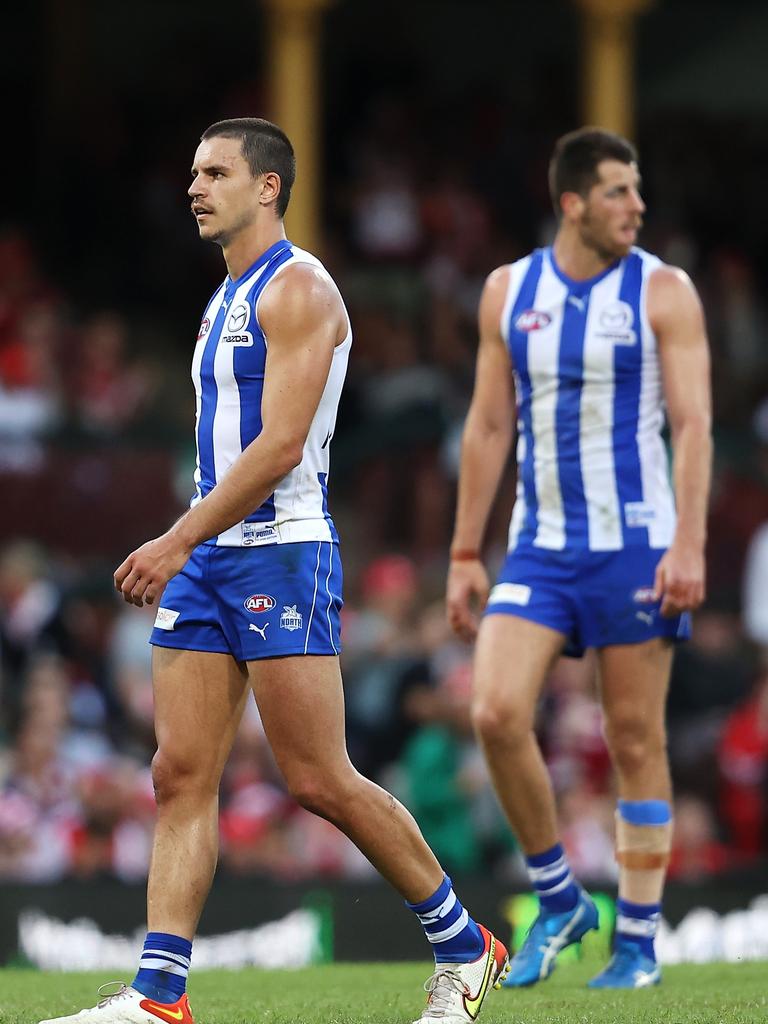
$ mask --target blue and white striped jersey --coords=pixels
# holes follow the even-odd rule
[[[227,277],[205,310],[192,363],[192,377],[196,393],[196,428],[197,462],[194,478],[196,489],[191,506],[203,499],[262,430],[261,407],[268,340],[260,326],[258,316],[259,301],[269,283],[288,266],[305,262],[326,272],[317,258],[282,239],[268,250],[234,282]],[[336,347],[324,391],[309,431],[300,464],[288,473],[264,503],[244,520],[206,543],[232,547],[312,541],[339,541],[327,504],[327,484],[329,469],[329,443],[333,433],[352,339],[350,326],[344,341]]]
[[[518,400],[518,487],[509,536],[509,550],[531,548],[577,551],[611,551],[637,545],[663,549],[671,544],[675,523],[675,511],[666,450],[660,433],[665,419],[658,347],[645,310],[648,277],[662,261],[638,248],[596,277],[585,281],[572,281],[557,267],[551,248],[536,251],[512,265],[501,327],[512,361]]]

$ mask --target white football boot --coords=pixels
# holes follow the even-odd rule
[[[509,968],[508,950],[487,929],[479,925],[485,944],[484,951],[478,959],[469,963],[437,963],[435,971],[424,986],[428,994],[427,1004],[421,1016],[412,1024],[435,1024],[436,1020],[448,1024],[465,1024],[476,1020],[485,997],[491,987],[499,988]]]
[[[135,989],[122,983],[114,982],[101,986],[97,992],[102,998],[95,1007],[84,1009],[74,1014],[41,1021],[40,1024],[160,1024],[194,1024],[186,993],[175,1003],[161,1003],[150,999]]]

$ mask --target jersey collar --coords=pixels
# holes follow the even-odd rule
[[[576,280],[571,278],[561,270],[556,261],[553,249],[550,245],[546,250],[547,255],[552,269],[555,274],[567,287],[570,293],[579,294],[585,293],[619,267],[622,262],[622,258],[619,258],[598,274],[590,278],[582,280]]]
[[[226,279],[225,283],[228,288],[238,286],[249,276],[269,262],[273,257],[291,247],[292,243],[287,239],[282,239],[275,243],[259,256],[257,260],[250,266],[234,281],[228,275]]]

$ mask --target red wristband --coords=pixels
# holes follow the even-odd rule
[[[464,561],[479,560],[480,556],[478,550],[466,549],[458,549],[450,551],[450,561]]]

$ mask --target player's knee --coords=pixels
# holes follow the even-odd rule
[[[608,724],[606,730],[606,738],[610,752],[619,771],[625,774],[633,774],[641,772],[658,759],[666,757],[666,735],[663,725],[652,726],[640,717],[627,715]]]
[[[290,794],[297,803],[305,809],[324,818],[335,820],[340,802],[340,798],[337,792],[338,787],[334,785],[332,780],[319,776],[316,771],[298,770],[286,775],[286,781]]]
[[[506,747],[522,744],[530,735],[533,725],[532,717],[529,711],[521,705],[509,702],[505,703],[497,701],[477,700],[472,704],[472,720],[475,731],[480,740],[486,745],[502,744]]]
[[[323,772],[318,770],[316,766],[299,766],[284,773],[286,784],[291,795],[296,802],[305,809],[337,825],[343,824],[352,806],[360,795],[364,781],[350,765],[348,770],[330,771]]]
[[[186,757],[180,754],[160,748],[156,753],[152,761],[152,777],[157,805],[161,806],[177,798],[201,791],[216,790],[218,786],[218,779],[213,779],[210,772],[206,772],[203,765],[193,757]]]

